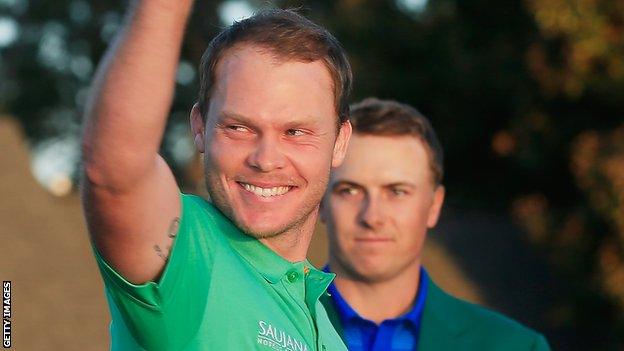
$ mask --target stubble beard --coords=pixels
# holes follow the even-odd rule
[[[293,232],[302,233],[304,229],[305,224],[310,217],[314,215],[314,208],[310,209],[312,210],[307,211],[296,219],[282,228],[273,231],[263,232],[255,232],[249,228],[244,228],[237,223],[236,224],[245,234],[258,239],[269,239],[276,238],[284,234]]]
[[[318,214],[320,201],[327,185],[328,177],[326,177],[325,185],[320,193],[314,192],[307,197],[317,199],[315,200],[305,201],[296,215],[294,220],[288,223],[281,228],[270,231],[261,232],[255,231],[242,223],[237,217],[233,207],[225,195],[225,190],[220,188],[218,176],[214,182],[215,186],[213,188],[209,173],[206,168],[204,180],[205,180],[205,185],[213,205],[217,207],[230,221],[245,234],[257,239],[269,239],[278,237],[286,233],[295,232],[302,233],[309,218]]]

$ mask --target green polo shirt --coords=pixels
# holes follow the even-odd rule
[[[316,269],[307,261],[294,263],[288,262],[254,238],[245,235],[211,204],[196,196],[181,195],[182,215],[178,232],[165,270],[159,282],[151,282],[141,285],[135,285],[127,281],[107,264],[96,251],[96,259],[104,279],[111,316],[111,350],[276,350],[280,351],[347,350],[328,318],[319,298],[323,294],[333,278],[333,274],[327,274]]]

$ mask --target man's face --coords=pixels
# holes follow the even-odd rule
[[[337,136],[333,83],[329,72],[324,63],[278,62],[269,54],[251,46],[243,46],[229,50],[217,65],[215,83],[211,96],[205,126],[197,122],[199,112],[194,108],[192,122],[195,135],[203,135],[203,140],[196,140],[196,145],[205,155],[206,184],[213,203],[244,231],[258,238],[266,238],[297,229],[316,220],[319,203],[328,182],[330,167],[341,164],[350,132],[350,124],[344,124]]]
[[[420,139],[410,136],[370,136],[355,134],[351,138],[345,162],[332,173],[331,180],[322,204],[321,217],[327,223],[330,245],[330,263],[334,271],[342,272],[352,279],[370,282],[384,281],[398,276],[402,273],[419,267],[422,249],[427,229],[435,226],[444,197],[444,188],[434,186],[427,153]]]

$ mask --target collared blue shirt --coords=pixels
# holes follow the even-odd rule
[[[428,282],[428,275],[421,266],[418,291],[412,309],[403,315],[396,318],[384,321],[379,325],[372,321],[363,318],[346,302],[337,289],[334,283],[329,286],[328,291],[336,308],[342,324],[345,342],[350,351],[407,351],[417,350],[421,321],[426,299]],[[326,266],[323,270],[328,271],[330,267]]]

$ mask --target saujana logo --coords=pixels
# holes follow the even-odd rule
[[[259,328],[257,338],[257,343],[260,345],[266,346],[274,350],[281,351],[309,351],[308,346],[304,342],[293,337],[282,330],[264,321],[260,320],[258,323]]]

